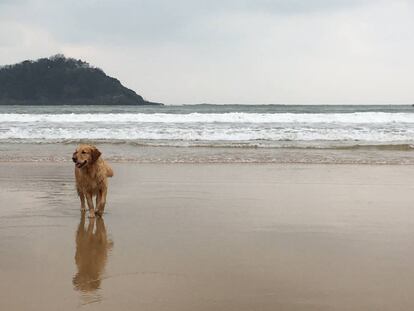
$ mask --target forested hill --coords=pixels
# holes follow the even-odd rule
[[[62,55],[56,55],[49,58],[42,58],[35,61],[27,60],[17,64],[4,66],[0,67],[0,105],[113,105],[146,105],[157,104],[145,100],[133,91],[123,86],[118,79],[107,76],[101,69],[93,67],[84,61],[67,58]]]

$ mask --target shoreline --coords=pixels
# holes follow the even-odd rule
[[[137,146],[126,144],[118,144],[98,143],[97,146],[101,151],[105,159],[114,163],[170,163],[229,164],[233,163],[246,164],[338,164],[361,165],[414,165],[414,150],[406,150],[350,149],[296,149],[282,148],[278,149],[264,148],[188,147],[148,146]],[[61,144],[57,143],[34,144],[24,143],[20,144],[6,143],[0,143],[0,163],[34,162],[71,162],[71,156],[78,143]]]

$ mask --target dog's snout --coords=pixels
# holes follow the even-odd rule
[[[75,164],[77,162],[77,158],[76,155],[74,155],[72,156],[72,160]]]

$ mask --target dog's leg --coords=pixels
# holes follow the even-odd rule
[[[97,210],[96,214],[100,216],[102,216],[103,215],[106,202],[106,198],[107,192],[106,188],[105,188],[98,192],[97,198],[98,196],[99,198],[99,204],[97,206]]]
[[[100,198],[99,191],[96,195],[96,200],[95,205],[96,209],[98,209],[100,205]]]
[[[91,193],[87,193],[85,194],[89,210],[89,218],[93,218],[95,217],[93,201],[92,199],[92,195]]]
[[[96,193],[96,209],[95,214],[99,216],[102,216],[101,212],[100,214],[101,198],[101,191],[98,191],[97,195]]]
[[[81,210],[82,212],[86,211],[85,198],[85,196],[82,192],[78,191],[78,194],[80,198],[81,206]]]

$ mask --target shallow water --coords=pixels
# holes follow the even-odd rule
[[[397,164],[401,165],[414,164],[414,149],[404,145],[384,146],[344,147],[331,149],[325,148],[271,148],[223,147],[218,145],[212,146],[184,147],[158,146],[126,144],[122,143],[108,143],[98,142],[97,146],[105,159],[113,163],[225,163],[293,163],[316,164]],[[0,162],[71,162],[71,157],[77,145],[77,141],[63,144],[59,143],[6,143],[0,144]]]

